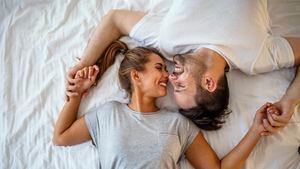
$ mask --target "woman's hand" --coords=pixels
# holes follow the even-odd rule
[[[75,75],[75,80],[77,80],[73,87],[68,88],[68,90],[72,90],[76,91],[81,95],[87,92],[95,82],[97,75],[99,72],[99,67],[96,65],[93,66],[85,67],[77,72]]]
[[[279,114],[279,110],[274,105],[270,103],[267,103],[257,110],[253,123],[252,128],[253,131],[262,136],[267,136],[272,134],[278,131],[278,129],[269,124],[272,122],[269,119],[272,113],[273,114]]]
[[[87,66],[83,66],[86,65],[81,62],[79,62],[79,63],[70,69],[67,74],[66,79],[66,100],[69,101],[69,97],[79,96],[79,91],[77,91],[77,88],[75,84],[79,83],[82,79],[81,78],[77,78],[75,77],[76,73]],[[93,71],[90,71],[88,75],[88,78],[91,78],[92,76]]]

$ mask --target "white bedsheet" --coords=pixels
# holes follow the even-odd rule
[[[98,154],[90,142],[70,147],[58,147],[53,145],[51,141],[54,126],[60,110],[64,103],[64,78],[67,70],[76,63],[76,57],[80,57],[94,28],[108,10],[114,8],[137,9],[146,11],[153,8],[158,11],[166,10],[170,1],[124,0],[115,1],[105,0],[69,0],[65,1],[57,0],[48,1],[34,0],[1,0],[0,5],[0,128],[0,169],[6,169],[11,168],[15,169],[24,168],[54,168],[58,169],[67,168],[99,168]],[[232,112],[223,128],[219,131],[205,132],[205,136],[220,158],[227,153],[238,143],[251,125],[255,111],[261,105],[267,101],[273,102],[277,100],[283,95],[294,75],[294,69],[283,70],[256,76],[247,76],[238,71],[233,71],[228,74],[230,89],[230,106]],[[246,163],[245,169],[300,169],[300,155],[296,152],[300,144],[300,107],[288,125],[282,132],[270,137],[263,138],[253,151]],[[80,108],[80,115],[110,100],[126,101],[126,95],[120,91],[116,79],[116,73],[119,61],[106,73],[102,82],[97,85],[84,100]],[[295,16],[299,16],[300,10],[299,0],[289,0],[284,1],[274,0],[273,3],[288,2],[288,5],[277,7],[270,6],[270,12],[277,16],[274,20],[274,30],[280,34],[291,35],[300,35],[294,32],[300,27],[290,27],[290,23],[300,22],[296,17],[290,20],[285,20],[283,15],[279,15],[281,10],[294,10]],[[169,96],[159,101],[160,105],[175,109],[174,102]],[[124,41],[134,44],[131,40],[125,38]]]

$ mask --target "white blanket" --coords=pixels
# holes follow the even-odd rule
[[[24,168],[54,168],[58,169],[65,168],[99,168],[98,154],[90,142],[70,147],[58,147],[53,145],[51,140],[54,126],[64,102],[65,78],[67,70],[77,62],[75,58],[81,56],[94,28],[109,9],[117,8],[141,10],[146,11],[153,8],[158,11],[167,10],[170,1],[124,0],[115,1],[105,0],[92,0],[88,1],[80,0],[65,1],[57,0],[50,1],[30,0],[1,0],[0,5],[0,110],[0,168],[11,168],[15,169]],[[279,99],[285,92],[294,75],[294,69],[288,69],[256,76],[247,76],[238,71],[227,73],[230,87],[230,106],[232,112],[223,128],[218,131],[204,132],[207,139],[220,158],[230,151],[241,139],[247,131],[252,122],[256,110],[267,101],[273,102]],[[300,144],[300,110],[298,110],[284,130],[274,136],[263,138],[254,150],[248,159],[245,166],[246,169],[291,169],[300,168],[300,155],[296,152]],[[126,101],[126,95],[120,90],[116,80],[116,74],[120,60],[119,58],[115,65],[108,70],[103,80],[96,88],[92,89],[88,97],[84,99],[80,109],[80,116],[91,109],[111,100]],[[295,13],[300,13],[299,8],[295,7],[295,0],[286,1],[288,5],[277,8],[270,7],[270,11],[277,15],[280,22],[284,16],[279,15],[284,8],[295,9]],[[170,95],[159,101],[159,105],[172,109],[176,108]],[[290,29],[288,21],[283,24],[275,24],[274,29],[279,32]],[[132,46],[134,42],[125,38],[124,40]],[[287,20],[292,23],[299,20]],[[278,0],[273,2],[282,2]]]

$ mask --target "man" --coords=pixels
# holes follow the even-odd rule
[[[300,65],[300,38],[286,38],[273,36],[270,27],[266,1],[242,1],[238,3],[234,1],[193,1],[175,0],[167,13],[163,14],[139,12],[135,11],[117,10],[110,11],[101,21],[89,43],[82,59],[68,74],[68,83],[77,84],[73,78],[76,71],[85,66],[91,65],[95,63],[108,45],[122,36],[128,35],[146,46],[156,47],[170,59],[176,54],[182,54],[174,56],[175,66],[174,72],[169,78],[174,88],[174,95],[178,105],[182,108],[181,113],[191,119],[200,127],[206,129],[217,129],[221,127],[223,117],[226,113],[229,95],[225,70],[232,69],[239,69],[248,74],[262,73],[282,68]],[[292,109],[300,97],[299,82],[299,73],[284,97],[276,105],[281,108],[282,114],[269,116],[265,126],[268,131],[273,132],[286,125],[292,114]],[[67,95],[71,96],[75,95],[74,91],[75,86],[69,85]]]

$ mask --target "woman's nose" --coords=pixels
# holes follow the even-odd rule
[[[167,71],[164,71],[163,76],[166,78],[168,78],[169,74]]]

